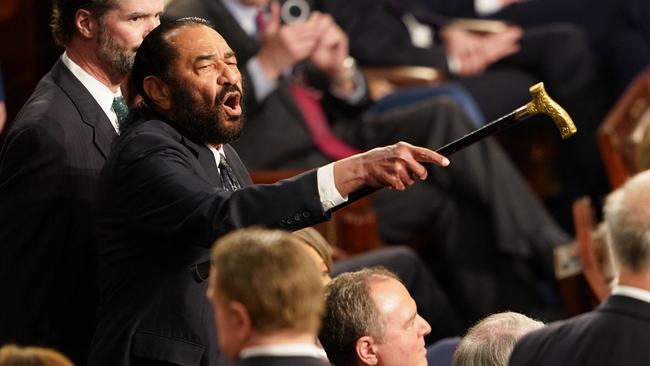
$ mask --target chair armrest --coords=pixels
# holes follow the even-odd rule
[[[447,27],[453,27],[462,29],[468,31],[472,32],[485,34],[490,33],[499,33],[504,32],[508,27],[507,22],[496,20],[478,19],[464,18],[456,18],[447,25]]]
[[[435,68],[420,66],[397,66],[395,67],[363,67],[362,70],[363,74],[369,79],[383,79],[393,84],[398,87],[402,87],[428,85],[436,84],[444,80],[444,75]]]
[[[369,89],[372,100],[376,101],[400,88],[404,88],[437,84],[445,80],[445,76],[441,72],[434,68],[421,66],[396,66],[378,67],[363,67],[362,71],[368,82]]]

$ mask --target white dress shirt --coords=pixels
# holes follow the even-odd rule
[[[327,211],[336,206],[347,201],[347,197],[343,198],[336,188],[334,182],[333,163],[329,164],[321,167],[317,170],[317,184],[320,201],[324,211]],[[218,149],[212,146],[207,146],[212,152],[215,159],[216,166],[218,166],[221,158],[221,154],[225,154],[221,145]]]
[[[486,16],[497,12],[502,9],[501,1],[497,0],[474,0],[474,4],[476,13],[480,16]]]
[[[617,285],[613,287],[611,294],[614,295],[619,295],[626,296],[632,298],[649,303],[650,303],[650,291],[636,287],[628,286]]]
[[[296,343],[292,344],[281,344],[244,348],[239,355],[240,359],[257,356],[274,356],[279,357],[304,356],[318,358],[325,360],[328,360],[325,351],[314,344],[308,343]]]
[[[115,97],[123,96],[119,87],[118,90],[115,94],[105,85],[96,79],[84,70],[67,56],[65,51],[61,57],[62,62],[90,93],[105,113],[116,131],[119,132],[118,127],[118,119],[116,114],[112,107],[113,101]]]

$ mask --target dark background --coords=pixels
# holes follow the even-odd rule
[[[46,74],[59,56],[63,52],[62,48],[56,45],[49,29],[49,20],[51,12],[51,0],[0,0],[0,64],[4,78],[7,110],[8,116],[7,121],[9,125],[20,108],[25,102],[42,76]]]

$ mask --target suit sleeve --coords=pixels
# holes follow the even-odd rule
[[[115,199],[124,203],[114,207],[125,207],[124,212],[113,212],[117,216],[127,215],[128,221],[141,226],[134,229],[144,235],[162,236],[180,242],[209,247],[216,238],[232,230],[254,225],[291,230],[313,225],[328,218],[319,201],[315,171],[271,185],[259,185],[245,187],[235,192],[225,192],[211,183],[198,172],[202,169],[195,161],[192,154],[182,145],[153,134],[143,134],[130,141],[127,148],[134,147],[133,151],[122,151],[122,158],[112,170],[115,174],[108,183],[115,188],[115,194],[107,196],[109,200]],[[147,151],[137,151],[140,146],[148,146]]]

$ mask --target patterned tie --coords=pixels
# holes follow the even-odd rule
[[[230,167],[226,159],[225,155],[220,154],[220,160],[218,166],[219,173],[221,180],[223,189],[226,191],[233,192],[241,188],[241,186],[238,181],[234,173]]]
[[[118,125],[123,123],[126,118],[127,118],[129,110],[127,106],[123,97],[122,96],[118,96],[113,99],[112,108],[115,113],[117,117],[118,123]]]

